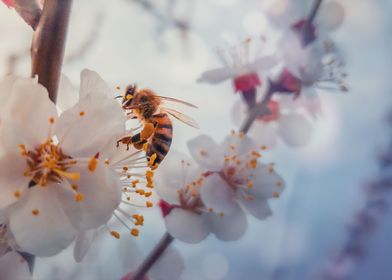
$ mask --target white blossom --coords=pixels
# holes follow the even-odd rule
[[[233,80],[235,91],[247,91],[261,85],[261,78],[258,73],[267,71],[278,63],[278,61],[276,57],[272,55],[267,56],[263,56],[259,53],[262,49],[261,44],[257,44],[258,40],[254,41],[250,37],[239,44],[218,51],[219,58],[225,66],[221,68],[212,69],[201,74],[201,77],[197,80],[200,82],[204,82],[214,84],[221,82],[228,79]]]
[[[290,147],[295,148],[303,147],[305,145],[310,141],[313,133],[313,126],[312,124],[305,115],[301,101],[302,97],[295,99],[289,96],[279,96],[271,100],[268,105],[270,110],[270,114],[257,118],[250,129],[248,135],[259,145],[269,149],[275,147],[279,140]],[[236,102],[233,106],[231,115],[234,123],[239,126],[243,123],[247,115],[247,107],[241,102]],[[314,114],[319,113],[319,109],[315,109],[313,106]],[[304,108],[308,111],[309,106]]]
[[[0,184],[1,188],[0,205],[2,210],[6,209],[9,221],[8,226],[21,250],[39,256],[51,256],[65,248],[82,232],[99,227],[107,222],[120,202],[121,194],[119,177],[110,164],[105,163],[101,154],[115,137],[124,134],[125,117],[114,100],[88,93],[72,107],[58,116],[55,105],[49,100],[46,89],[31,79],[16,78],[13,83],[10,92],[0,92],[1,96],[10,94],[8,103],[2,114],[1,135],[4,150],[4,154],[0,159]],[[81,79],[89,79],[88,74]]]
[[[220,240],[228,241],[239,239],[245,232],[247,225],[245,214],[239,207],[229,215],[224,215],[206,207],[201,195],[205,179],[201,169],[193,162],[189,160],[187,156],[178,152],[171,151],[169,155],[160,166],[156,175],[157,192],[161,199],[171,204],[170,205],[165,217],[165,224],[168,232],[178,239],[188,243],[197,243],[205,239],[211,232]]]
[[[213,139],[206,135],[202,135],[195,138],[188,142],[188,146],[193,158],[206,172],[204,177],[203,185],[200,189],[200,195],[204,204],[215,212],[230,216],[244,208],[250,214],[256,218],[262,220],[271,215],[271,211],[268,201],[271,198],[275,198],[279,197],[284,187],[284,183],[282,179],[275,171],[273,164],[264,165],[260,161],[261,154],[258,146],[248,137],[242,134],[238,134],[234,133],[226,138],[221,145],[217,145]]]

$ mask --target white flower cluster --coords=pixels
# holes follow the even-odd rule
[[[296,148],[301,147],[308,143],[312,135],[312,125],[311,121],[321,114],[322,105],[318,92],[323,91],[344,92],[349,91],[344,81],[346,74],[343,70],[344,63],[340,54],[329,36],[330,32],[334,31],[342,24],[344,17],[344,9],[336,0],[325,1],[321,7],[317,18],[309,22],[306,14],[295,1],[279,0],[275,1],[264,1],[264,12],[271,25],[271,29],[277,29],[278,38],[270,43],[266,37],[256,38],[248,38],[237,45],[231,46],[224,51],[219,51],[219,58],[223,57],[225,67],[207,71],[201,74],[199,81],[214,84],[227,80],[232,80],[236,92],[240,92],[248,107],[235,104],[233,117],[237,120],[241,118],[243,111],[248,111],[266,97],[273,93],[267,103],[270,112],[258,118],[250,134],[256,141],[273,147],[279,138],[288,146]],[[265,49],[268,44],[274,47],[275,53],[267,56],[260,55],[261,50]],[[292,97],[293,101],[288,101],[286,97]],[[251,51],[256,48],[259,52]],[[264,46],[260,45],[261,40]]]
[[[213,139],[206,135],[201,135],[188,142],[189,151],[193,157],[193,161],[183,154],[176,152],[172,152],[170,157],[161,165],[156,175],[156,190],[160,197],[165,201],[161,203],[163,209],[167,230],[176,238],[185,242],[196,243],[206,238],[210,233],[214,234],[217,238],[225,241],[236,240],[242,237],[246,230],[247,226],[246,212],[261,221],[272,214],[267,200],[279,197],[284,188],[284,183],[282,179],[275,171],[274,165],[261,163],[261,153],[264,147],[259,147],[246,135],[233,133],[218,145]]]
[[[15,257],[16,252],[22,252],[41,257],[53,256],[66,248],[75,240],[74,255],[76,260],[80,261],[86,253],[97,230],[103,227],[108,228],[107,223],[113,215],[127,226],[131,234],[137,236],[139,230],[128,225],[143,226],[143,216],[130,213],[130,193],[147,198],[152,193],[135,186],[143,183],[152,188],[152,174],[143,150],[128,149],[116,146],[117,140],[126,134],[126,116],[102,79],[94,71],[84,70],[81,75],[81,83],[78,101],[59,115],[55,104],[49,99],[47,90],[34,79],[28,79],[9,76],[0,83],[1,114],[0,119],[0,145],[1,149],[0,162],[0,265]],[[114,237],[119,238],[119,232],[112,230],[108,230]],[[60,92],[60,95],[72,95],[72,92]],[[146,201],[144,207],[149,207],[152,202]],[[138,172],[130,172],[134,168],[138,168]],[[62,87],[70,89],[70,84]]]

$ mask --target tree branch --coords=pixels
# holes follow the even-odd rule
[[[150,254],[143,262],[135,273],[133,279],[134,280],[143,280],[143,279],[145,275],[161,256],[174,239],[167,231],[163,236],[160,241],[154,249]]]
[[[33,37],[33,41],[31,50],[32,60],[32,76],[38,75],[39,83],[46,87],[49,93],[50,99],[54,102],[56,102],[58,86],[60,78],[67,31],[68,27],[69,16],[71,8],[72,0],[46,0],[43,9],[42,16],[35,33]]]

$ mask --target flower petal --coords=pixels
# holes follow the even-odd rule
[[[269,148],[272,148],[276,146],[277,138],[277,132],[275,127],[274,124],[270,123],[266,123],[256,122],[252,127],[250,131],[249,130],[249,134],[255,141],[255,142],[262,146],[265,146]]]
[[[229,156],[234,154],[238,156],[249,154],[252,150],[257,150],[257,147],[255,143],[251,138],[246,135],[243,135],[235,134],[226,137],[222,145],[225,152],[225,156]]]
[[[193,244],[199,242],[203,240],[208,236],[209,232],[209,228],[206,222],[207,222],[205,214],[197,214],[190,211],[179,208],[175,208],[165,217],[165,224],[168,232],[176,238],[184,242]]]
[[[73,254],[74,254],[74,258],[76,262],[81,262],[88,251],[91,245],[91,244],[97,236],[99,232],[95,229],[92,230],[89,230],[80,232],[77,236],[75,242]]]
[[[58,253],[67,247],[72,242],[75,237],[75,232],[64,213],[60,202],[57,198],[56,189],[60,185],[56,184],[50,184],[45,187],[35,187],[29,188],[21,201],[9,213],[10,229],[15,238],[17,244],[20,246],[21,250],[40,257],[52,256]]]
[[[31,79],[20,79],[15,82],[12,94],[3,116],[1,136],[6,149],[16,153],[20,144],[24,144],[27,148],[31,148],[43,143],[50,137],[51,128],[57,119],[57,113],[56,108],[52,101],[48,98],[48,94],[46,89],[42,85],[38,84]]]
[[[84,69],[81,73],[80,95],[80,99],[90,94],[97,96],[100,95],[112,98],[114,97],[111,90],[97,72],[88,69]]]
[[[64,111],[72,107],[77,103],[78,99],[78,95],[77,90],[72,84],[68,77],[64,75],[61,75],[58,93],[56,105],[62,111]]]
[[[20,196],[22,195],[24,190],[27,189],[29,182],[32,178],[24,176],[24,173],[27,167],[26,159],[19,154],[4,154],[0,159],[0,187],[1,191],[0,200],[0,208],[4,208],[17,201]]]
[[[279,60],[277,56],[273,55],[268,55],[270,56],[264,56],[257,59],[253,62],[251,63],[246,67],[253,71],[257,72],[260,71],[267,70],[278,64]]]
[[[272,214],[272,212],[269,206],[267,199],[263,198],[257,198],[253,200],[248,200],[244,198],[242,201],[242,204],[251,215],[260,220],[263,220],[268,217]]]
[[[248,178],[253,181],[253,188],[247,188],[245,192],[249,195],[253,196],[255,198],[265,198],[263,199],[270,198],[276,196],[282,192],[285,186],[284,182],[280,175],[279,175],[269,166],[263,164],[259,164],[256,169]]]
[[[114,100],[101,96],[96,96],[89,94],[81,99],[76,105],[62,114],[56,127],[56,134],[59,140],[59,144],[66,154],[79,157],[91,157],[101,150],[105,148],[114,137],[124,135],[125,131],[125,117],[119,105]]]
[[[200,135],[190,140],[187,144],[189,150],[194,160],[204,168],[210,171],[218,171],[222,169],[224,161],[224,157],[222,149],[220,148],[210,136],[206,135]]]
[[[238,73],[235,69],[228,67],[221,67],[223,68],[218,68],[207,71],[201,74],[201,77],[196,81],[199,82],[204,82],[208,83],[213,84],[219,83],[227,79],[234,78],[235,78]]]
[[[344,20],[345,15],[345,11],[342,5],[340,4],[336,1],[329,1],[324,4],[324,6],[318,18],[317,16],[317,21],[324,32],[330,32],[335,30],[339,28],[342,24]]]
[[[102,162],[99,162],[97,167],[93,172],[84,166],[80,166],[70,169],[71,172],[76,172],[80,173],[80,180],[70,182],[77,188],[77,192],[82,195],[82,199],[78,202],[75,198],[75,193],[70,192],[72,186],[63,185],[63,189],[58,189],[59,198],[66,214],[74,227],[79,230],[86,230],[96,228],[106,223],[111,217],[114,211],[119,205],[121,198],[121,190],[120,183],[118,179],[118,175],[113,172],[110,167]]]
[[[23,280],[28,280],[33,279],[29,269],[28,264],[23,258],[20,254],[14,251],[11,251],[6,254],[0,257],[0,262],[1,280],[14,280],[18,279]]]
[[[278,132],[283,141],[288,145],[294,148],[301,147],[305,145],[310,141],[312,134],[313,129],[311,124],[306,118],[301,115],[297,114],[290,114],[283,116],[279,119]]]
[[[238,206],[237,207],[236,195],[232,188],[217,174],[212,174],[205,178],[204,182],[200,190],[200,193],[202,200],[207,208],[211,208],[217,213],[221,213],[228,214],[236,210]]]
[[[202,171],[196,166],[196,164],[190,161],[188,156],[175,150],[170,150],[170,153],[166,157],[164,161],[159,165],[159,167],[154,175],[154,179],[156,186],[156,190],[160,198],[170,203],[178,204],[178,195],[177,190],[181,189],[194,180],[201,175]]]
[[[4,111],[6,105],[12,93],[12,89],[15,82],[17,80],[16,76],[11,75],[6,77],[0,82],[0,113],[1,115]]]
[[[246,231],[247,227],[247,219],[245,214],[243,210],[238,206],[231,214],[221,216],[217,214],[211,213],[210,218],[210,224],[212,233],[214,233],[217,238],[224,241],[232,241],[240,239]]]

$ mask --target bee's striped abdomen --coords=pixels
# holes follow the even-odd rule
[[[171,145],[173,132],[172,123],[168,115],[164,113],[154,115],[150,120],[155,123],[155,130],[150,143],[147,150],[147,155],[148,159],[155,153],[157,156],[154,163],[158,163],[162,162],[162,161],[169,151]]]

